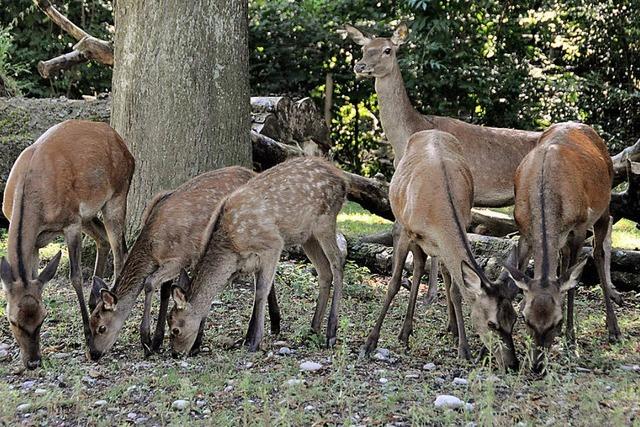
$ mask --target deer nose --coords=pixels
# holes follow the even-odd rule
[[[98,361],[102,356],[102,352],[96,350],[92,350],[88,352],[89,359],[93,361]]]
[[[358,62],[360,63],[356,63],[356,64],[354,67],[354,71],[357,73],[362,73],[366,68],[366,64],[362,63]]]

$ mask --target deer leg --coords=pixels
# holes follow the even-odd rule
[[[256,274],[255,291],[255,296],[253,310],[245,343],[249,352],[254,352],[258,350],[264,333],[264,322],[265,308],[270,290],[272,286],[278,260],[281,250],[274,251],[270,259],[266,255],[262,261],[263,265]]]
[[[398,337],[400,341],[407,349],[409,346],[409,338],[413,330],[413,321],[415,306],[420,285],[420,280],[424,273],[426,257],[423,251],[417,246],[413,252],[413,268],[412,283],[410,292],[410,296],[404,321],[401,331]]]
[[[402,230],[397,239],[394,237],[394,250],[392,275],[388,285],[384,301],[374,327],[369,334],[365,344],[361,351],[361,356],[369,355],[377,346],[379,338],[381,327],[390,306],[393,300],[399,291],[401,284],[402,273],[405,260],[409,250],[410,240],[408,236]],[[414,259],[414,266],[417,264]]]
[[[94,275],[103,278],[110,249],[108,236],[104,224],[97,218],[93,218],[92,220],[85,223],[83,223],[83,231],[91,237],[96,242],[96,257],[94,269]]]
[[[281,318],[280,309],[278,304],[276,291],[275,288],[275,283],[273,283],[270,291],[268,297],[268,307],[270,322],[270,327],[272,335],[279,335],[281,328]]]
[[[195,340],[189,353],[189,356],[194,356],[198,354],[200,352],[200,348],[203,340],[204,329],[206,321],[206,317],[204,317],[201,322],[199,326],[198,332]]]
[[[606,321],[610,342],[618,342],[621,338],[621,332],[619,328],[612,301],[617,297],[621,301],[620,296],[613,287],[610,274],[611,241],[612,225],[612,221],[608,211],[594,224],[594,259],[598,272],[603,293],[606,312]]]
[[[126,199],[127,193],[117,196],[106,202],[102,210],[104,222],[104,226],[106,230],[114,259],[114,269],[113,278],[114,284],[123,264],[125,255],[127,251],[124,230],[126,222]]]
[[[154,336],[152,340],[151,349],[152,352],[158,353],[162,347],[165,333],[166,322],[167,314],[171,292],[172,281],[165,281],[161,287],[161,295],[160,306]]]
[[[576,263],[586,237],[587,231],[585,230],[576,230],[571,234],[570,239],[561,251],[562,256],[561,271],[561,277],[563,277],[569,269],[571,267]],[[570,348],[571,347],[575,347],[576,342],[575,333],[575,316],[574,311],[575,293],[575,289],[570,289],[567,293],[566,324],[565,337]]]
[[[170,260],[157,269],[145,279],[144,283],[145,297],[143,317],[140,327],[140,338],[144,353],[146,357],[150,356],[153,351],[153,344],[150,331],[151,325],[151,309],[153,297],[155,291],[159,285],[168,282],[170,283],[173,278],[178,275],[181,267],[180,261],[174,260]],[[160,319],[160,312],[156,328],[156,335],[160,333],[164,336],[164,320]],[[165,289],[166,294],[170,294],[170,284],[169,289]],[[168,305],[168,301],[165,301],[165,305]],[[166,306],[164,315],[166,318]]]
[[[457,317],[451,294],[451,289],[452,285],[451,281],[451,277],[447,270],[443,268],[442,273],[445,286],[445,290],[447,299],[448,323],[447,327],[447,331],[451,333],[454,338],[458,337],[458,330]]]
[[[340,303],[342,298],[343,276],[343,261],[341,253],[336,241],[335,219],[333,217],[321,233],[315,233],[317,239],[325,255],[329,262],[332,275],[333,293],[327,326],[326,344],[329,349],[334,346],[337,339],[338,317]]]
[[[92,335],[89,326],[89,315],[85,301],[82,286],[81,257],[81,250],[82,236],[80,224],[74,224],[64,229],[65,240],[68,247],[70,270],[70,279],[73,287],[76,293],[80,309],[83,325],[83,331],[87,345],[92,349]]]
[[[319,334],[321,330],[321,324],[325,313],[330,291],[333,275],[331,270],[331,266],[318,241],[313,235],[303,245],[303,249],[308,258],[314,266],[318,274],[319,293],[313,318],[312,319],[311,328],[314,334]]]
[[[430,263],[429,277],[427,299],[426,297],[425,304],[430,306],[435,300],[437,296],[437,284],[439,265],[438,258],[431,255],[430,259],[431,265]]]
[[[450,290],[451,300],[452,298],[455,313],[458,332],[458,357],[470,360],[471,358],[471,354],[466,335],[462,307],[462,298],[457,283],[453,283]]]

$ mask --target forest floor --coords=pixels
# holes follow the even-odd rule
[[[369,360],[359,359],[359,350],[376,318],[389,278],[372,275],[365,269],[347,263],[337,345],[333,350],[323,349],[323,337],[309,337],[308,332],[317,293],[316,281],[309,264],[286,261],[279,264],[276,283],[282,314],[282,333],[278,336],[265,335],[261,351],[251,355],[243,349],[226,349],[228,344],[243,336],[250,315],[253,293],[250,284],[231,284],[212,305],[201,355],[180,360],[172,359],[167,352],[144,359],[137,332],[142,310],[141,300],[113,349],[98,364],[85,360],[80,318],[72,289],[62,276],[46,286],[44,294],[49,314],[42,328],[43,368],[22,372],[17,350],[4,315],[4,293],[0,297],[0,425],[188,425],[384,425],[640,425],[640,294],[625,293],[625,306],[616,310],[624,339],[619,344],[608,344],[600,288],[579,288],[577,295],[577,350],[568,352],[560,339],[550,352],[549,374],[540,379],[528,373],[526,355],[528,341],[522,320],[517,322],[514,337],[523,366],[518,373],[503,374],[487,363],[479,365],[456,359],[456,343],[445,331],[446,311],[444,294],[440,291],[435,305],[425,306],[425,289],[421,290],[410,349],[406,352],[397,339],[409,293],[402,290],[391,308],[380,339],[381,350]],[[383,221],[366,215],[350,204],[339,218],[345,233],[371,232],[385,226]],[[438,409],[433,402],[441,394],[453,395],[469,404],[466,409]],[[322,366],[316,371],[302,371],[302,362],[316,362]],[[472,352],[477,353],[481,343],[471,332]]]

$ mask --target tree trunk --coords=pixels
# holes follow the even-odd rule
[[[153,0],[142,2],[134,0],[117,0],[114,11],[116,28],[113,85],[112,125],[126,141],[136,159],[136,170],[128,198],[129,236],[133,235],[139,228],[140,217],[147,201],[156,192],[176,187],[197,174],[217,168],[237,164],[251,167],[249,83],[248,72],[247,0],[209,0],[205,1]]]

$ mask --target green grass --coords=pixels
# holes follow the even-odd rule
[[[226,350],[224,346],[243,336],[251,313],[253,290],[248,284],[231,284],[218,298],[222,303],[213,305],[205,333],[203,354],[183,360],[175,360],[165,353],[144,360],[137,333],[143,305],[140,299],[113,350],[97,364],[85,360],[81,323],[73,290],[66,279],[59,278],[45,287],[44,296],[49,314],[42,328],[42,346],[45,366],[39,370],[22,372],[6,317],[0,317],[0,343],[10,345],[10,360],[0,362],[0,425],[28,424],[117,425],[131,424],[136,420],[143,425],[385,425],[465,425],[471,422],[481,425],[637,425],[639,417],[640,373],[623,370],[624,366],[640,364],[640,295],[625,293],[625,306],[616,310],[624,339],[620,344],[608,344],[600,289],[579,288],[576,297],[577,349],[570,352],[560,339],[550,354],[550,374],[541,379],[530,376],[526,364],[526,351],[529,340],[521,319],[516,325],[514,338],[523,366],[519,373],[502,374],[489,364],[476,365],[456,358],[456,343],[446,332],[446,301],[441,291],[434,305],[425,306],[426,288],[420,291],[411,346],[407,352],[396,339],[402,323],[409,292],[402,290],[390,310],[382,330],[379,345],[392,351],[390,360],[359,360],[358,352],[375,321],[389,279],[370,274],[367,269],[347,264],[337,347],[331,351],[320,347],[324,337],[310,336],[308,332],[318,290],[315,276],[307,263],[281,262],[275,282],[283,316],[281,336],[266,335],[260,353],[248,354],[244,349]],[[363,212],[357,205],[348,204],[339,218],[341,230],[354,236],[386,229],[390,224]],[[439,410],[432,404],[438,394],[452,394],[474,405],[473,411]],[[299,363],[310,360],[324,365],[318,373],[300,372]],[[481,346],[468,321],[467,325],[472,351],[476,354]],[[171,408],[173,400],[188,399],[190,408],[180,411]],[[16,412],[17,405],[30,402],[29,416]],[[282,356],[277,353],[283,345],[296,350],[292,355]],[[453,386],[455,376],[468,379],[468,386]],[[434,362],[437,368],[431,372],[422,368],[426,362]],[[0,312],[5,308],[4,293],[0,293]],[[288,384],[291,379],[303,380],[301,384]],[[95,406],[97,400],[106,400],[105,406]]]
[[[370,213],[364,209],[359,204],[352,202],[347,202],[338,216],[337,220],[339,230],[348,237],[354,237],[381,232],[391,228],[392,223],[385,219]]]

